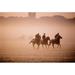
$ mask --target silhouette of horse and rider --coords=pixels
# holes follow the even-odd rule
[[[48,36],[46,36],[45,32],[42,36],[38,33],[34,36],[36,37],[29,42],[32,43],[33,47],[34,47],[36,43],[38,47],[38,49],[41,44],[43,48],[45,44],[45,46],[46,48],[50,46],[52,44],[53,49],[54,47],[54,45],[57,44],[59,48],[59,45],[61,48],[60,39],[62,39],[62,38],[59,33],[56,34],[54,39],[50,39],[50,37]]]

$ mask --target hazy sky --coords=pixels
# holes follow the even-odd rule
[[[60,12],[61,13],[57,12],[52,13],[54,12],[40,12],[38,13],[37,11],[36,16],[37,17],[46,16],[50,16],[59,15],[63,16],[67,18],[71,18],[75,17],[75,13],[69,12],[64,12],[66,13],[62,12],[64,13]],[[3,16],[7,17],[12,16],[16,16],[21,17],[19,16],[26,17],[28,16],[28,13],[26,12],[0,12],[0,16]]]

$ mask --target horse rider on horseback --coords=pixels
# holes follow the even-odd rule
[[[39,33],[38,32],[35,36],[35,40],[36,40],[40,41],[41,39],[41,37]]]
[[[45,32],[42,37],[43,42],[44,41],[46,37]]]

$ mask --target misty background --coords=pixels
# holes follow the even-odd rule
[[[23,16],[18,17],[16,16],[12,16],[8,17],[0,16],[0,54],[1,56],[6,55],[6,56],[13,55],[11,56],[16,55],[18,54],[22,56],[22,55],[26,55],[29,56],[27,55],[32,54],[34,56],[40,54],[36,52],[35,53],[35,49],[33,49],[32,45],[28,43],[34,38],[35,34],[37,34],[39,32],[42,37],[43,33],[46,33],[46,36],[50,36],[50,39],[53,39],[56,33],[60,33],[60,35],[64,38],[62,39],[61,40],[61,44],[62,48],[57,48],[56,45],[55,46],[56,48],[54,49],[53,49],[51,45],[49,48],[50,49],[46,49],[45,47],[45,51],[46,55],[47,55],[51,55],[48,53],[51,53],[47,50],[65,50],[65,51],[67,50],[68,51],[75,50],[75,29],[74,31],[75,27],[75,17],[70,18],[66,18],[65,16],[60,15],[56,15],[56,14],[52,16],[46,16],[36,17],[36,13],[29,13],[29,15],[25,17]],[[44,50],[43,49],[42,46],[40,46],[40,50]],[[44,51],[40,52],[43,53],[40,55],[45,55],[43,52]],[[73,14],[75,14],[74,12]],[[66,53],[65,54],[66,56]]]

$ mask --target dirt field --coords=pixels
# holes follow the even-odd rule
[[[17,42],[13,41],[11,42],[6,42],[6,43],[2,48],[1,50],[0,48],[0,61],[3,62],[71,62],[69,61],[74,62],[75,60],[75,50],[70,47],[69,49],[69,47],[67,48],[66,46],[62,45],[62,48],[57,48],[57,46],[54,47],[56,48],[52,48],[52,46],[50,46],[49,48],[45,48],[45,46],[43,49],[41,45],[39,49],[38,50],[36,45],[34,49],[31,44],[24,44],[24,42],[22,41],[15,41]]]

